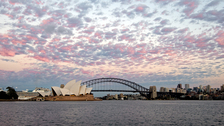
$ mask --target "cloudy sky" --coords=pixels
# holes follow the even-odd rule
[[[0,0],[0,87],[6,88],[8,86],[17,87],[17,90],[32,89],[36,87],[44,87],[59,86],[73,79],[85,81],[92,79],[104,77],[115,77],[130,80],[146,87],[156,85],[158,90],[159,86],[169,87],[175,87],[179,82],[183,84],[189,83],[191,87],[201,85],[205,86],[209,84],[213,87],[219,87],[224,81],[224,1],[222,0],[101,0],[6,0]]]

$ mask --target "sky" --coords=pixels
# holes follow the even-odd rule
[[[135,82],[147,88],[155,84],[158,90],[161,86],[166,87],[176,87],[178,83],[186,84],[190,84],[190,87],[202,85],[204,86],[209,85],[213,88],[219,88],[223,84],[224,72],[224,0],[85,0],[0,0],[0,87],[4,88],[11,86],[18,90],[33,89],[36,87],[44,87],[59,86],[68,82],[73,79],[85,81],[98,78],[107,77],[112,77],[124,79]]]

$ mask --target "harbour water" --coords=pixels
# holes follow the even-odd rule
[[[0,102],[0,126],[25,125],[33,125],[31,126],[40,125],[59,125],[84,126],[101,126],[139,126],[162,125],[182,125],[190,126],[201,125],[205,126],[216,125],[224,125],[224,101],[190,101],[178,100],[174,101],[170,100],[161,101],[139,100],[133,101],[93,101],[73,102],[75,101],[55,102]]]

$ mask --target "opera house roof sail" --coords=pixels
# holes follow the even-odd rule
[[[82,85],[81,87],[81,81],[76,82],[76,80],[72,80],[68,82],[63,88],[54,86],[50,88],[52,88],[53,95],[56,96],[65,96],[69,95],[67,96],[73,95],[77,96],[82,95],[90,94],[92,89],[93,88],[86,88],[86,85]]]

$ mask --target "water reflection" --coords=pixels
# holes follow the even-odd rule
[[[223,101],[161,101],[141,101],[100,101],[92,102],[88,101],[82,102],[0,102],[1,109],[0,110],[0,125],[80,125],[144,125],[220,125],[224,124],[223,117],[224,119],[224,113],[222,110],[224,103]]]

